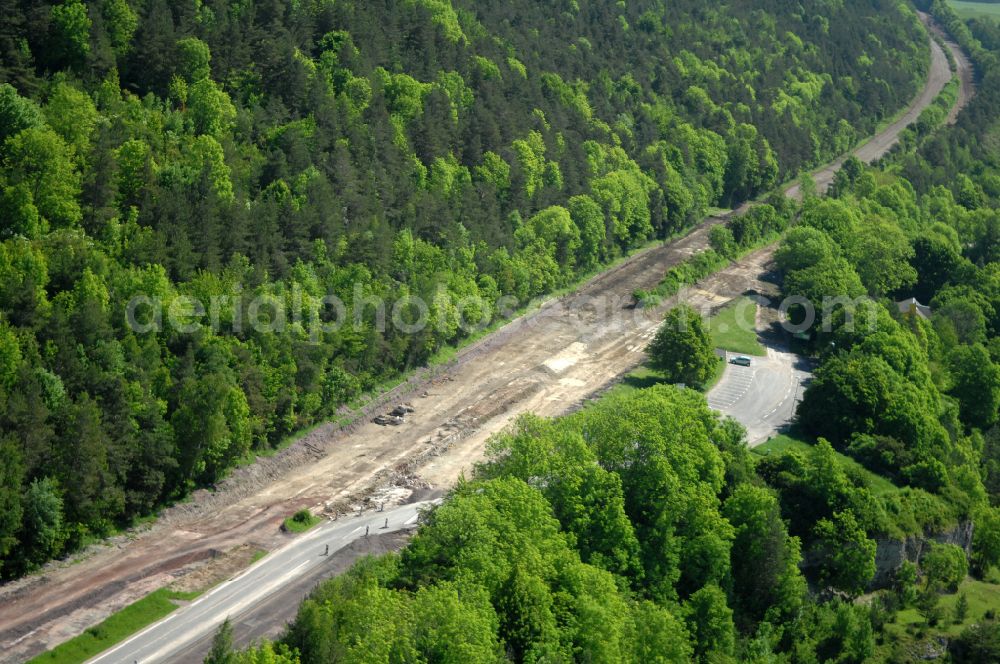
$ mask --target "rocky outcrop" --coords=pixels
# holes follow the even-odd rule
[[[876,571],[869,590],[884,588],[891,584],[894,573],[904,561],[917,562],[928,544],[932,542],[954,544],[963,548],[968,555],[971,549],[973,533],[973,521],[965,521],[951,529],[937,534],[927,534],[920,536],[911,536],[901,539],[877,539]]]

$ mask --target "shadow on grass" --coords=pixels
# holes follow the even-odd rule
[[[669,383],[661,376],[652,373],[643,375],[627,375],[622,381],[623,384],[635,389],[644,389],[663,384]]]

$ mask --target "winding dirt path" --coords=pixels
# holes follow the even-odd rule
[[[964,109],[975,94],[975,69],[968,57],[946,31],[928,15],[918,12],[922,20],[932,34],[943,42],[955,61],[956,65],[956,72],[960,81],[960,86],[956,102],[947,116],[946,124],[954,124],[960,112]]]
[[[0,587],[0,660],[20,662],[73,636],[149,592],[226,559],[226,553],[240,546],[273,550],[288,538],[278,530],[282,519],[301,507],[323,508],[357,506],[359,497],[390,502],[406,499],[413,487],[445,488],[482,456],[486,439],[520,414],[531,411],[544,415],[563,414],[638,364],[663,312],[676,298],[656,310],[635,310],[628,307],[633,289],[654,287],[666,269],[708,246],[709,229],[725,218],[710,218],[682,239],[643,251],[582,285],[576,292],[551,302],[462,351],[448,370],[412,380],[402,391],[417,410],[401,427],[381,427],[366,421],[346,432],[325,424],[274,457],[237,471],[216,493],[198,492],[190,502],[168,509],[153,526],[92,549],[72,563],[51,564],[40,574]],[[758,283],[773,251],[767,247],[728,268],[682,296],[718,306]],[[943,55],[935,44],[935,59],[924,91],[904,118],[916,117],[951,76]],[[866,161],[883,154],[895,141],[905,124],[899,121],[857,151]],[[817,182],[832,178],[842,159],[817,175]]]
[[[850,153],[844,155],[811,174],[819,192],[825,192],[848,157],[853,155],[865,163],[872,163],[888,152],[898,141],[901,132],[918,118],[921,112],[928,107],[951,79],[953,75],[944,51],[936,41],[930,40],[931,60],[925,84],[908,108],[897,120]],[[928,31],[941,36],[956,62],[958,74],[962,82],[957,102],[948,117],[950,124],[974,94],[972,64],[958,46],[948,38],[932,17],[922,12],[917,12]],[[801,201],[800,185],[796,182],[786,190],[786,195]]]

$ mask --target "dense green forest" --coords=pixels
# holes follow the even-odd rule
[[[277,443],[466,336],[455,301],[478,297],[478,320],[486,320],[502,299],[519,303],[560,286],[637,246],[688,227],[713,206],[737,203],[846,149],[907,103],[919,86],[929,57],[926,39],[911,9],[896,0],[768,2],[477,2],[443,0],[262,2],[122,0],[48,2],[0,1],[0,497],[0,576],[18,576],[220,478],[233,464]],[[430,325],[417,335],[380,327],[374,300],[410,294],[430,302]],[[156,325],[154,312],[128,325],[129,302],[139,295],[180,316],[185,326]],[[356,325],[321,326],[338,318],[321,300],[331,293],[357,313]],[[214,295],[230,299],[221,310],[199,312],[186,297],[208,302]]]
[[[954,594],[968,579],[994,575],[1000,562],[1000,229],[1000,32],[993,22],[959,23],[945,4],[930,6],[976,62],[979,93],[955,125],[916,135],[876,168],[849,159],[826,198],[806,197],[775,253],[785,295],[805,297],[821,311],[824,298],[835,298],[827,328],[818,325],[801,349],[819,358],[819,366],[799,408],[799,435],[814,441],[810,447],[761,456],[749,452],[740,425],[719,419],[695,390],[661,386],[607,396],[576,413],[553,421],[524,416],[514,429],[491,440],[488,459],[433,512],[401,554],[365,560],[314,591],[283,638],[232,656],[220,638],[211,662],[480,662],[509,661],[672,662],[821,662],[1000,661],[1000,623],[996,619],[996,593],[970,622],[968,596]],[[954,544],[928,542],[917,561],[903,562],[865,601],[876,574],[877,542],[944,533],[965,523],[974,526],[970,554]],[[730,222],[729,234],[761,234],[760,220],[774,216],[765,209]],[[932,307],[930,318],[900,311],[894,301],[912,295]],[[903,640],[893,624],[902,613],[916,611],[922,626]],[[940,645],[946,624],[964,626]],[[701,375],[697,365],[660,369]],[[689,336],[704,334],[692,321]]]
[[[802,426],[822,437],[808,452],[792,451],[758,458],[748,450],[740,425],[719,419],[695,390],[659,386],[608,397],[575,414],[548,422],[528,415],[490,443],[489,460],[434,510],[402,554],[364,560],[346,574],[316,588],[283,639],[233,655],[220,646],[210,662],[481,662],[514,661],[671,662],[912,662],[922,653],[888,637],[888,626],[899,612],[916,610],[933,636],[936,627],[967,619],[963,593],[946,615],[942,603],[971,573],[981,579],[1000,564],[1000,508],[997,412],[1000,396],[996,333],[982,320],[942,304],[931,320],[899,315],[866,275],[894,272],[907,290],[918,287],[927,265],[916,250],[926,233],[947,232],[921,217],[927,209],[1000,222],[989,203],[969,208],[940,191],[921,194],[896,174],[851,165],[838,183],[837,199],[807,201],[779,253],[789,292],[829,279],[824,293],[857,296],[854,331],[841,313],[829,333],[812,341],[823,362],[802,406]],[[919,561],[891,570],[888,587],[857,603],[876,575],[876,541],[938,534],[970,521],[975,524],[971,556],[954,544],[926,544]],[[1000,657],[1000,624],[995,619],[995,604],[949,643],[948,662],[990,662]],[[887,243],[903,238],[903,257],[891,253],[881,269],[833,238],[850,223],[876,222]],[[967,274],[997,271],[997,262],[968,262]],[[960,287],[961,269],[937,293]],[[843,461],[844,454],[860,462],[864,472]],[[960,338],[959,328],[979,335]]]

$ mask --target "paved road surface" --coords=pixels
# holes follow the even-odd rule
[[[752,363],[750,367],[729,364],[728,359],[735,357],[737,353],[727,353],[727,362],[724,375],[706,397],[711,408],[734,418],[747,429],[747,440],[751,447],[758,445],[780,432],[793,420],[796,407],[811,376],[811,366],[808,359],[790,352],[786,349],[774,345],[767,348],[767,355],[763,357],[751,357]]]
[[[784,344],[772,338],[762,340],[767,346],[767,357],[754,358],[750,368],[727,364],[724,375],[707,396],[709,404],[712,408],[737,420],[747,429],[747,439],[751,446],[759,445],[788,426],[794,418],[795,410],[810,376],[811,366],[806,359],[789,352]],[[901,131],[917,120],[920,114],[937,96],[953,76],[941,45],[931,40],[931,61],[925,86],[902,115],[884,130],[850,153],[865,163],[870,163],[880,158],[898,142]],[[955,58],[961,83],[958,99],[948,117],[948,123],[953,122],[958,113],[968,102],[974,91],[972,85],[973,66],[958,46],[949,39],[927,14],[918,13],[930,31],[944,38],[945,44]],[[846,159],[846,155],[812,174],[818,191],[825,192]],[[800,186],[796,183],[785,190],[787,196],[801,200]]]
[[[357,539],[365,537],[367,527],[371,535],[412,527],[416,523],[419,510],[431,503],[423,502],[403,506],[392,510],[342,517],[337,521],[326,521],[263,559],[235,578],[215,588],[188,605],[181,608],[122,643],[89,660],[90,664],[155,663],[173,661],[193,644],[214,632],[227,616],[234,621],[272,594],[295,582],[299,577],[308,576],[327,563],[332,558],[322,555],[327,544],[331,554]],[[386,518],[390,527],[383,528]]]
[[[256,602],[253,607],[231,619],[234,647],[240,650],[266,639],[273,641],[282,636],[288,624],[294,620],[302,603],[318,585],[328,579],[344,573],[358,560],[369,555],[379,556],[391,551],[400,551],[410,540],[413,530],[399,530],[388,532],[380,529],[377,535],[357,539],[335,553],[331,552],[327,561],[283,585],[280,589]],[[176,651],[161,664],[189,664],[203,661],[210,652],[216,632],[210,632]]]
[[[168,509],[150,529],[120,538],[75,564],[49,565],[42,574],[0,587],[0,650],[5,660],[20,662],[83,631],[116,610],[196,569],[214,556],[249,542],[266,550],[284,544],[276,525],[286,516],[303,507],[320,507],[331,502],[350,503],[370,489],[415,475],[434,486],[446,487],[481,456],[486,439],[521,413],[531,411],[545,416],[560,415],[640,362],[662,310],[628,311],[621,307],[634,289],[654,287],[668,267],[707,247],[710,228],[722,219],[711,219],[683,239],[645,251],[592,279],[571,295],[554,301],[532,316],[487,337],[461,351],[446,375],[415,388],[409,399],[419,410],[403,427],[379,427],[369,422],[348,433],[324,424],[278,454],[235,472],[213,492],[198,492],[191,501]],[[698,286],[698,291],[717,304],[746,290],[758,272],[736,264]],[[890,130],[873,147],[896,139]],[[936,94],[937,76],[928,84],[928,94]]]

